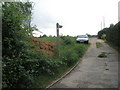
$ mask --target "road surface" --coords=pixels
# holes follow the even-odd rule
[[[110,47],[103,41],[96,38],[91,38],[90,40],[91,44],[90,48],[88,50],[84,56],[83,56],[82,60],[74,70],[69,74],[65,77],[63,78],[58,82],[54,84],[51,88],[118,88],[118,53],[114,49]],[[105,52],[107,56],[106,58],[100,58],[97,56],[103,52]],[[96,47],[96,42],[99,42],[103,45],[99,48]]]

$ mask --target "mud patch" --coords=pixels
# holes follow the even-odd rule
[[[30,43],[35,45],[35,49],[38,50],[40,50],[50,55],[53,54],[54,54],[54,50],[56,45],[56,43],[50,42],[52,43],[48,42],[50,43],[37,39],[38,38],[32,38],[32,39]]]

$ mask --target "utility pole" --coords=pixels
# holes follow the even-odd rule
[[[105,29],[105,17],[103,15],[103,26]]]
[[[120,20],[120,0],[118,3],[118,23]]]
[[[60,56],[59,49],[60,44],[59,37],[59,28],[62,28],[64,26],[59,25],[59,23],[56,24],[57,36],[57,55]]]
[[[102,21],[101,23],[101,31],[102,29]]]

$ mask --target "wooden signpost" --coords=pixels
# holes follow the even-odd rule
[[[58,22],[56,25],[57,35],[57,52],[58,56],[60,56],[59,49],[60,44],[59,37],[59,28],[60,28],[64,27],[61,25],[60,26]]]

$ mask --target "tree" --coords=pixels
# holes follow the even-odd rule
[[[3,89],[4,87],[6,88],[25,87],[29,87],[29,86],[31,82],[28,71],[27,72],[24,66],[25,61],[26,63],[27,54],[29,49],[28,46],[29,46],[30,34],[32,30],[32,28],[30,26],[30,22],[28,22],[31,18],[32,3],[28,2],[6,2],[2,3],[2,52],[3,60],[2,64],[3,76]]]
[[[47,37],[47,35],[45,34],[41,37]]]
[[[10,57],[14,56],[12,55],[19,56],[19,54],[20,54],[22,50],[20,49],[24,49],[25,46],[23,42],[21,41],[25,40],[23,41],[27,40],[28,34],[31,33],[29,26],[29,23],[26,21],[30,19],[31,12],[32,6],[30,2],[23,3],[21,2],[15,2],[11,3],[9,2],[5,2],[4,4],[3,2],[2,8],[3,6],[2,10],[3,14],[2,12],[2,31],[3,29],[2,34],[3,32],[2,36],[3,35],[2,39],[3,37],[3,55],[12,56]],[[17,54],[16,52],[17,49]],[[12,54],[11,52],[12,50]]]
[[[85,34],[89,37],[91,37],[91,35],[87,33]]]
[[[118,47],[120,47],[120,41],[119,43],[120,39],[120,36],[119,38],[120,34],[120,22],[118,22],[118,23],[114,25],[112,24],[111,23],[109,28],[105,28],[102,30],[98,32],[98,38],[102,39],[100,38],[104,39],[103,38],[105,39],[112,44]]]

